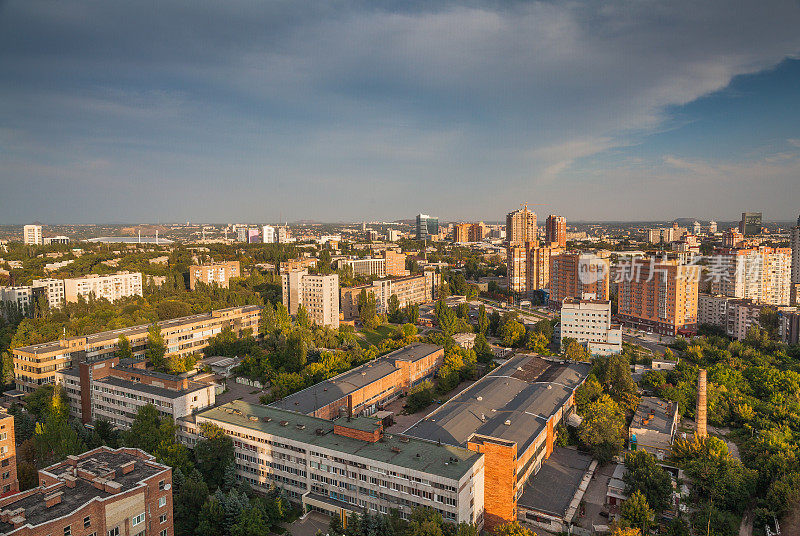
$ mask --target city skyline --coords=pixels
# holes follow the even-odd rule
[[[687,216],[733,222],[743,210],[763,211],[766,221],[794,221],[798,209],[787,193],[800,177],[800,135],[794,103],[800,76],[800,7],[790,2],[686,5],[676,2],[654,8],[627,3],[474,3],[440,5],[345,2],[334,7],[311,4],[207,4],[171,2],[155,12],[137,3],[108,9],[100,2],[50,4],[12,1],[0,4],[0,66],[8,74],[0,83],[0,207],[3,223],[54,222],[380,220],[409,219],[421,211],[449,221],[499,220],[526,199],[541,218],[553,212],[573,221],[658,221]]]

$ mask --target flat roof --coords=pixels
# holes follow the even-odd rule
[[[333,403],[398,370],[394,363],[398,360],[415,362],[441,349],[441,347],[431,344],[413,343],[357,367],[328,380],[323,381],[270,404],[270,406],[303,413],[310,414],[321,408]]]
[[[142,481],[162,472],[169,471],[168,467],[155,463],[155,459],[150,463],[146,463],[142,458],[121,450],[115,451],[101,447],[95,451],[79,455],[78,467],[92,472],[101,477],[114,470],[116,474],[112,480],[122,486],[118,493],[123,493],[134,488]],[[13,510],[17,508],[25,508],[25,523],[37,526],[73,513],[93,499],[104,499],[116,495],[95,487],[83,478],[78,477],[74,488],[63,487],[53,492],[61,491],[61,502],[48,508],[45,503],[43,494],[38,492],[5,505],[3,509]],[[58,477],[72,467],[67,463],[62,462],[43,470]],[[122,474],[121,467],[132,460],[135,468],[129,474]],[[12,524],[0,522],[0,534],[14,531]]]
[[[547,420],[566,403],[577,387],[585,380],[591,369],[590,363],[568,363],[546,360],[534,355],[516,355],[438,408],[403,433],[411,436],[464,447],[473,433],[514,442],[518,445],[518,452],[523,453],[545,428]]]
[[[172,399],[176,399],[198,390],[204,389],[208,386],[198,382],[190,381],[188,389],[177,390],[160,387],[139,382],[135,382],[112,376],[107,376],[103,378],[95,381],[96,384],[105,384],[111,386],[124,388],[165,398]]]
[[[592,456],[574,450],[561,447],[555,447],[550,457],[544,461],[539,471],[528,480],[518,502],[520,507],[555,516],[560,518],[564,518],[584,476],[588,471],[592,461]]]
[[[642,397],[630,426],[630,433],[637,436],[637,442],[648,446],[670,448],[672,441],[672,424],[677,407],[675,403],[662,400],[656,397]],[[649,418],[652,411],[653,418]]]
[[[121,336],[127,336],[137,334],[142,334],[147,332],[152,324],[141,324],[139,325],[94,333],[93,334],[72,336],[65,339],[66,340],[76,339],[85,337],[88,343],[95,343],[119,338]],[[260,310],[260,307],[256,305],[246,305],[226,308],[184,317],[161,321],[158,322],[158,326],[162,328],[167,328],[214,318],[214,312],[224,312],[239,309],[245,312]],[[47,353],[61,349],[61,339],[17,348],[16,350],[32,354]],[[65,352],[69,352],[69,348],[63,348]]]
[[[246,428],[259,432],[303,443],[309,448],[318,447],[340,452],[421,472],[456,480],[467,474],[482,455],[467,449],[413,438],[404,438],[397,434],[384,434],[383,440],[372,443],[332,433],[335,424],[352,427],[354,419],[349,422],[344,418],[331,421],[274,407],[252,404],[241,401],[234,401],[199,413],[199,417]]]

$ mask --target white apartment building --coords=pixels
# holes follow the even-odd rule
[[[735,249],[729,248],[716,250],[708,267],[711,284],[711,293],[735,298],[750,299],[757,303],[776,305],[788,305],[790,301],[791,265],[791,250],[787,248],[760,247]]]
[[[119,364],[119,358],[97,361],[82,361],[75,367],[56,372],[55,381],[63,386],[68,400],[70,414],[87,424],[101,418],[120,428],[129,428],[141,406],[152,404],[163,415],[178,419],[212,406],[215,402],[215,388],[213,384],[192,381],[185,375],[172,375]],[[83,368],[87,369],[83,375],[89,382],[82,382],[81,372]]]
[[[32,285],[33,288],[45,287],[45,293],[50,309],[54,309],[61,308],[65,301],[65,290],[64,281],[60,279],[49,278],[45,279],[37,279],[33,280]]]
[[[354,258],[352,259],[343,259],[337,262],[340,268],[349,267],[352,269],[354,275],[386,277],[386,260],[383,258]]]
[[[562,345],[564,338],[572,338],[585,345],[591,355],[608,355],[622,352],[622,330],[620,325],[611,323],[611,303],[607,300],[602,300],[567,298],[562,303],[560,314],[560,338]]]
[[[62,235],[51,237],[45,237],[43,240],[44,245],[56,244],[60,244],[64,245],[69,244],[70,240],[69,237]]]
[[[745,338],[749,329],[754,326],[759,324],[761,310],[765,305],[756,303],[750,299],[731,298],[726,296],[705,294],[701,293],[698,300],[698,324],[707,324],[722,328],[728,336],[741,340]]]
[[[104,298],[112,302],[118,299],[135,295],[142,296],[142,273],[122,271],[111,275],[102,275],[92,274],[76,278],[64,279],[65,302],[77,302],[79,296],[83,296],[87,300],[92,293],[97,298]]]
[[[282,244],[291,242],[291,236],[289,228],[285,226],[279,226],[277,229],[277,242]]]
[[[268,225],[264,225],[262,228],[262,237],[263,243],[276,243],[276,227]]]
[[[23,241],[25,245],[43,245],[42,226],[38,224],[30,224],[24,226],[23,231]]]
[[[305,510],[315,510],[338,516],[365,512],[386,514],[395,508],[403,519],[408,519],[413,507],[422,506],[435,508],[447,522],[476,524],[479,529],[483,526],[484,498],[484,455],[465,448],[384,432],[381,421],[367,417],[331,421],[277,408],[236,401],[199,413],[196,417],[197,426],[204,422],[210,422],[222,428],[234,441],[237,475],[258,489],[266,489],[274,485],[280,487],[293,502],[301,503]]]
[[[23,286],[16,287],[0,287],[0,303],[4,306],[0,312],[4,313],[5,307],[10,306],[16,306],[21,313],[27,314],[33,304],[32,301],[33,292],[31,287]]]
[[[315,324],[339,328],[339,285],[338,274],[324,275],[309,275],[307,269],[301,270],[292,270],[281,275],[282,281],[282,291],[283,303],[290,314],[295,315],[300,304],[304,305],[310,317]]]

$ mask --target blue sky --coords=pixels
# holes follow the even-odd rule
[[[450,220],[497,220],[524,201],[536,204],[537,213],[561,213],[571,220],[671,219],[679,216],[732,221],[743,210],[761,210],[769,221],[797,218],[800,180],[800,31],[800,6],[795,2],[676,1],[530,2],[228,1],[133,2],[6,0],[0,6],[0,222],[267,221],[309,219],[336,221],[409,218],[422,211]]]

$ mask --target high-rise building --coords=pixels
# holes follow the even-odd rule
[[[791,229],[790,242],[792,253],[790,300],[790,305],[800,305],[800,217],[798,217],[797,224]]]
[[[139,449],[102,446],[80,454],[68,456],[65,460],[39,470],[35,480],[39,484],[31,489],[0,498],[0,533],[13,536],[88,535],[99,534],[103,536],[144,535],[173,536],[173,509],[172,468],[157,462],[155,457]]]
[[[0,410],[0,474],[0,496],[19,491],[17,472],[15,435],[14,422],[14,417],[4,411]]]
[[[530,297],[534,291],[547,288],[550,284],[550,265],[551,255],[559,253],[560,249],[547,246],[539,247],[537,242],[527,242],[523,244],[514,245],[509,244],[507,248],[507,269],[509,289],[520,297]]]
[[[752,236],[761,234],[762,226],[762,212],[743,212],[742,217],[739,223],[739,232],[745,236]]]
[[[674,335],[683,332],[692,332],[696,330],[698,309],[698,290],[700,265],[682,265],[679,261],[636,258],[631,260],[625,271],[619,274],[617,286],[619,319],[626,323],[661,334]]]
[[[431,237],[438,236],[439,232],[439,222],[438,217],[434,217],[429,215],[420,213],[416,218],[416,240],[430,240]]]
[[[774,248],[761,246],[756,248],[725,248],[717,249],[708,267],[711,284],[711,293],[738,298],[751,299],[758,304],[786,305],[790,303],[791,272],[792,254],[790,248]]]
[[[528,210],[526,203],[522,209],[516,210],[506,215],[506,239],[509,244],[516,245],[523,244],[527,242],[538,242],[537,227],[537,217],[535,213]]]
[[[291,315],[296,315],[301,304],[305,307],[311,320],[321,326],[339,327],[339,285],[338,274],[324,275],[309,275],[307,269],[290,271],[281,275],[282,281],[282,288],[283,304]]]
[[[470,241],[469,236],[471,224],[467,223],[458,223],[453,226],[453,241],[457,243],[466,243]]]
[[[150,323],[136,326],[91,334],[71,337],[13,349],[13,358],[16,389],[29,393],[40,387],[54,382],[56,371],[71,368],[84,353],[88,358],[102,360],[117,352],[119,337],[124,336],[129,340],[134,357],[140,358],[145,356],[148,340]],[[167,350],[167,356],[185,357],[201,350],[206,346],[209,338],[220,333],[225,327],[229,327],[239,337],[247,331],[257,334],[261,314],[259,305],[248,305],[220,309],[205,313],[158,322]]]
[[[696,236],[700,235],[701,231],[701,223],[695,220],[692,225],[692,234]]]
[[[728,248],[732,248],[739,247],[744,240],[744,236],[735,228],[731,228],[723,232],[722,241],[723,247]]]
[[[38,224],[30,224],[24,226],[23,231],[24,237],[23,235],[24,240],[23,241],[25,245],[43,245],[42,229],[42,225]]]
[[[609,300],[588,300],[572,298],[566,298],[562,303],[560,311],[560,342],[562,346],[565,338],[571,338],[586,346],[591,355],[608,355],[622,352],[622,331],[620,325],[612,323],[611,304]]]
[[[281,226],[277,228],[277,242],[282,244],[289,243],[291,238],[290,228],[286,226]]]
[[[555,215],[549,215],[546,221],[545,243],[550,245],[554,243],[563,248],[566,247],[566,217]]]
[[[82,277],[64,279],[64,298],[66,302],[71,303],[77,302],[80,296],[87,300],[92,295],[96,298],[103,298],[113,302],[118,299],[137,295],[142,297],[142,273],[123,271],[115,274],[107,275],[90,274]]]
[[[709,234],[715,234],[717,231],[717,222],[712,220],[709,223]]]
[[[588,294],[599,300],[609,300],[610,262],[593,254],[565,253],[551,256],[549,275],[550,280],[549,307],[560,309],[564,298],[581,298]]]
[[[470,226],[469,235],[469,242],[480,242],[488,235],[489,231],[488,227],[486,226],[484,222],[477,222],[479,223],[474,223]]]
[[[269,225],[264,225],[262,228],[262,239],[263,243],[276,243],[276,227]]]
[[[203,283],[207,285],[215,284],[222,288],[228,288],[230,278],[240,277],[240,265],[239,261],[229,261],[203,265],[194,265],[189,267],[189,275],[190,289],[194,291],[198,283]]]

